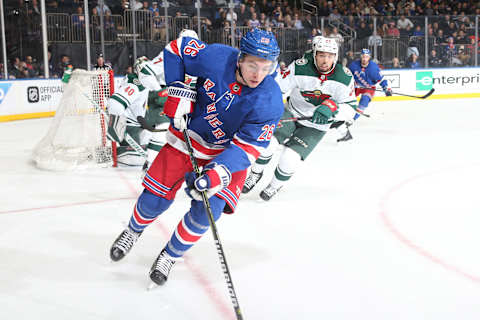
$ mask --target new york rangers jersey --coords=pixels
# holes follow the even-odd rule
[[[355,80],[355,86],[359,88],[369,88],[373,87],[380,82],[380,86],[384,89],[388,87],[388,83],[385,78],[384,80],[379,67],[374,61],[369,61],[368,67],[361,67],[361,60],[355,60],[348,66],[353,75]]]
[[[312,51],[307,51],[303,57],[292,62],[286,70],[277,75],[276,80],[285,96],[289,97],[286,108],[296,117],[311,117],[318,106],[327,98],[333,99],[338,104],[338,112],[335,116],[335,120],[351,121],[355,114],[355,110],[357,103],[354,92],[354,81],[352,75],[348,69],[339,64],[328,74],[319,74],[315,65]],[[299,121],[302,125],[315,128],[324,131],[329,130],[330,124],[320,125],[307,120]]]
[[[269,144],[276,126],[281,118],[283,111],[282,95],[278,86],[273,77],[269,75],[255,88],[244,86],[236,81],[237,58],[240,50],[231,47],[219,44],[208,45],[197,39],[188,37],[183,37],[169,43],[164,50],[164,57],[165,79],[167,84],[177,81],[184,81],[186,74],[198,77],[196,85],[197,97],[193,113],[189,116],[188,131],[191,139],[195,157],[208,160],[215,158],[216,164],[223,164],[232,173],[249,167]],[[167,136],[167,142],[178,150],[187,153],[182,133],[170,126]]]

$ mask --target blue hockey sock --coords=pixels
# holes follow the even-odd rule
[[[182,220],[178,224],[176,229],[166,247],[166,250],[169,255],[173,257],[180,257],[198,241],[201,237],[209,228],[209,220],[202,201],[192,201],[192,205],[190,211],[185,214]],[[225,206],[225,200],[214,196],[209,199],[212,212],[215,221],[218,220]]]
[[[146,189],[142,193],[135,204],[134,211],[129,222],[129,228],[136,232],[141,232],[161,214],[168,209],[171,204],[174,200],[169,200],[156,196]]]
[[[367,108],[369,103],[370,103],[371,99],[369,96],[364,94],[365,95],[362,95],[360,100],[359,102],[358,109],[363,111]],[[358,119],[360,115],[358,113],[354,115],[354,120]]]

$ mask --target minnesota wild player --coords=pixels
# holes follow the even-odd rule
[[[145,149],[152,137],[152,132],[146,129],[155,127],[156,124],[162,122],[162,113],[156,109],[163,106],[162,97],[158,96],[158,90],[149,95],[150,90],[154,89],[146,82],[139,78],[140,71],[148,58],[142,57],[137,59],[134,65],[134,73],[127,74],[120,84],[117,90],[109,99],[107,103],[107,107],[110,117],[109,121],[108,134],[109,138],[119,144],[117,148],[117,154],[118,162],[125,165],[134,166],[142,166],[145,162],[145,157],[137,151],[128,143],[124,139],[127,132],[139,146]],[[146,116],[147,108],[147,101],[152,103],[152,110]],[[169,121],[165,118],[163,121]]]
[[[276,79],[284,95],[288,97],[282,119],[311,117],[310,120],[283,122],[281,127],[276,128],[274,135],[278,143],[285,146],[281,155],[271,182],[260,194],[261,198],[266,201],[270,200],[292,176],[302,161],[306,159],[322,139],[328,130],[335,128],[339,133],[339,137],[343,136],[348,129],[347,125],[351,124],[356,113],[357,103],[354,90],[354,80],[350,70],[336,63],[338,58],[338,46],[336,40],[320,36],[316,36],[312,42],[312,50],[306,52],[302,58],[291,63],[287,69],[277,75]],[[253,188],[262,177],[265,166],[272,158],[277,146],[272,138],[272,142],[252,166],[250,173],[245,182],[242,192],[247,193]]]

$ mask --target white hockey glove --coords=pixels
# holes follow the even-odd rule
[[[108,124],[107,135],[110,140],[115,141],[119,143],[123,141],[125,136],[126,128],[126,117],[122,115],[110,115],[109,118]]]
[[[231,173],[226,167],[222,165],[218,165],[214,162],[211,162],[205,166],[201,175],[200,174],[199,178],[195,172],[190,172],[186,173],[185,177],[187,188],[186,186],[185,190],[188,196],[195,200],[202,201],[202,192],[206,191],[208,199],[229,185],[231,181]]]
[[[172,121],[173,126],[178,130],[181,131],[185,130],[187,128],[187,124],[184,116],[189,114],[193,111],[193,107],[196,100],[197,92],[189,88],[189,86],[181,82],[178,81],[171,84],[168,88],[168,96],[166,101],[164,105],[164,112]]]

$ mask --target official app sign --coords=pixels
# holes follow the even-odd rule
[[[29,103],[33,103],[44,102],[49,103],[53,101],[59,100],[63,92],[63,88],[62,85],[46,85],[44,86],[31,86],[27,87],[27,97]]]
[[[416,74],[416,90],[419,91],[428,90],[432,89],[433,85],[433,72],[431,71],[417,71]]]
[[[2,103],[2,102],[6,96],[12,84],[10,83],[6,83],[0,82],[0,103]]]
[[[32,103],[36,103],[39,102],[40,96],[38,87],[34,86],[32,86],[27,88],[27,96],[28,102]]]

